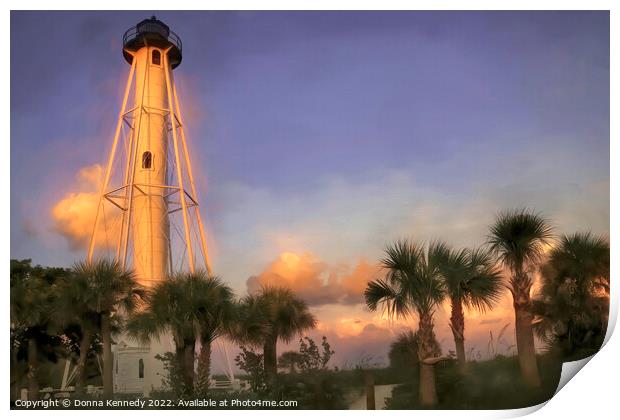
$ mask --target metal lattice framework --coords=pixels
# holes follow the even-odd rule
[[[123,268],[130,268],[132,232],[132,224],[136,222],[134,204],[137,197],[153,195],[163,197],[167,210],[170,227],[167,232],[169,251],[169,272],[187,269],[192,272],[201,266],[211,275],[206,238],[197,197],[197,191],[178,97],[168,57],[169,46],[162,55],[167,108],[155,108],[144,102],[144,86],[142,86],[142,98],[136,97],[133,106],[127,108],[131,91],[136,92],[138,80],[146,84],[149,65],[144,66],[144,75],[138,78],[136,60],[132,61],[106,167],[87,255],[88,261],[92,261],[96,253],[102,252],[111,255],[122,264]],[[141,120],[156,115],[164,118],[168,134],[167,149],[167,182],[163,184],[144,183],[135,180],[136,166],[140,159],[138,155],[139,143],[143,137],[139,132],[144,127]],[[126,49],[125,54],[135,54]]]

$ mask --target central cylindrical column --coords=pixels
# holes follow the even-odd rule
[[[133,179],[134,179],[132,226],[133,246],[133,268],[138,281],[149,288],[155,282],[164,280],[168,272],[169,250],[169,227],[168,208],[166,196],[170,191],[164,187],[168,184],[167,163],[168,129],[167,122],[168,109],[164,63],[163,50],[153,47],[144,47],[135,52],[136,68],[135,101],[138,110],[142,115],[137,114],[135,132],[137,139]]]

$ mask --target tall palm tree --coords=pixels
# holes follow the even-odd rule
[[[168,332],[172,334],[175,343],[177,363],[182,372],[184,389],[180,392],[190,394],[195,391],[203,393],[208,389],[210,369],[211,342],[226,333],[234,316],[233,292],[216,277],[209,276],[205,271],[197,271],[193,273],[178,273],[170,276],[168,280],[157,284],[147,296],[145,307],[129,321],[128,328],[130,335],[147,342]],[[194,376],[194,363],[195,345],[197,337],[202,345],[198,363],[198,373]]]
[[[80,287],[84,287],[83,301],[81,303],[98,317],[103,348],[103,369],[102,373],[104,396],[111,398],[113,391],[113,358],[111,349],[112,341],[113,317],[120,312],[129,316],[134,311],[145,292],[139,285],[132,271],[124,270],[119,262],[115,260],[101,259],[93,262],[78,262],[73,266],[74,276],[73,280]]]
[[[258,294],[250,295],[243,298],[239,308],[239,322],[233,334],[238,342],[263,345],[264,369],[268,380],[273,382],[277,375],[277,343],[279,339],[288,342],[297,335],[316,326],[316,319],[310,312],[306,303],[297,297],[291,289],[280,287],[263,287]]]
[[[385,251],[386,255],[380,262],[387,271],[386,279],[378,279],[369,283],[364,293],[367,306],[371,311],[376,311],[381,304],[385,308],[389,317],[408,317],[416,314],[418,318],[418,357],[421,362],[419,395],[421,405],[430,406],[437,404],[437,398],[434,367],[432,359],[436,356],[434,347],[435,337],[433,327],[433,313],[443,300],[446,292],[439,269],[442,259],[442,249],[440,244],[435,243],[430,245],[426,251],[423,247],[407,240],[403,240],[387,246]]]
[[[511,275],[508,287],[513,297],[513,303],[515,314],[515,326],[518,355],[521,372],[525,382],[532,386],[541,386],[536,357],[532,324],[533,318],[531,292],[533,281],[532,275],[544,255],[546,247],[550,246],[553,240],[553,231],[546,218],[525,209],[507,211],[499,214],[495,222],[490,228],[488,239],[492,251],[498,255],[501,262],[510,271]]]
[[[444,244],[438,244],[436,248],[438,252],[442,257],[439,268],[443,278],[451,306],[450,326],[452,331],[455,343],[457,360],[461,373],[465,372],[466,362],[464,333],[465,323],[464,308],[484,312],[492,308],[497,302],[501,296],[502,279],[500,270],[495,267],[495,262],[492,254],[483,248],[479,248],[471,250],[467,249],[456,251]]]
[[[552,251],[542,270],[542,286],[533,306],[539,321],[535,325],[535,333],[552,348],[560,350],[563,357],[570,359],[586,357],[597,351],[602,344],[606,331],[609,306],[610,255],[609,242],[605,237],[593,235],[589,232],[562,236],[558,244]]]

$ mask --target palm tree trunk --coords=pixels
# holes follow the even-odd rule
[[[429,407],[435,406],[437,404],[436,381],[435,376],[434,365],[421,362],[420,367],[420,386],[419,393],[420,403],[422,406]]]
[[[28,347],[27,351],[28,365],[27,380],[28,378],[28,400],[39,400],[38,366],[38,344],[36,338],[32,337],[28,339]]]
[[[532,324],[533,316],[531,310],[531,302],[529,296],[529,291],[525,295],[521,290],[521,293],[512,292],[515,296],[514,302],[515,316],[515,327],[518,356],[521,372],[525,383],[531,386],[538,387],[541,385],[536,356]]]
[[[533,317],[530,293],[531,287],[531,282],[529,277],[521,270],[517,270],[511,280],[511,288],[515,313],[515,330],[519,362],[522,375],[525,383],[531,386],[540,387],[541,383],[537,365],[532,324]]]
[[[76,390],[76,395],[81,395],[85,392],[86,378],[86,365],[88,356],[88,352],[90,348],[91,342],[91,333],[87,329],[83,329],[79,347],[79,353],[80,351],[77,367]]]
[[[183,379],[185,387],[185,390],[188,395],[192,395],[194,390],[193,386],[194,380],[194,362],[195,340],[187,339],[184,341],[183,356],[183,361],[182,365],[183,373]]]
[[[185,347],[184,340],[177,337],[174,338],[175,346],[175,359],[176,363],[175,376],[173,379],[172,384],[174,386],[180,386],[184,389],[172,389],[178,394],[177,397],[184,396],[185,392],[186,383],[185,376]]]
[[[434,356],[433,351],[433,343],[434,339],[432,315],[429,313],[419,313],[419,329],[420,341],[418,347],[418,354],[420,362],[419,400],[422,406],[433,406],[437,404],[437,396],[435,378],[434,365],[423,362],[429,358]]]
[[[466,359],[464,341],[464,313],[461,300],[457,298],[451,298],[451,312],[450,325],[453,335],[455,343],[457,362],[461,373],[465,373],[466,369]]]
[[[111,347],[111,325],[110,314],[106,312],[101,314],[101,330],[103,349],[103,370],[102,374],[103,386],[103,393],[105,398],[112,398],[113,392],[113,357]]]
[[[201,348],[199,357],[198,361],[198,365],[195,388],[198,395],[203,395],[207,393],[209,388],[210,367],[211,349],[211,340],[204,338],[206,339],[201,339]]]
[[[272,335],[266,338],[263,349],[264,359],[264,368],[266,376],[268,381],[272,383],[274,382],[277,376],[277,335]]]

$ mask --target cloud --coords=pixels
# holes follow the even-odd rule
[[[310,253],[297,254],[292,252],[285,252],[280,254],[278,258],[267,266],[260,274],[249,277],[246,283],[248,292],[254,293],[264,286],[281,286],[290,288],[294,291],[311,306],[339,303],[345,305],[357,304],[363,302],[363,292],[368,282],[376,278],[380,273],[380,267],[376,264],[372,264],[362,258],[351,270],[347,264],[329,265]]]
[[[70,192],[66,192],[62,198],[53,204],[51,211],[53,222],[53,230],[66,238],[72,251],[84,249],[88,246],[92,233],[98,205],[101,185],[103,181],[103,169],[101,165],[97,164],[85,167],[79,170],[75,177],[75,182]],[[101,221],[98,225],[97,240],[96,246],[109,248],[113,246],[114,238],[118,238],[119,220],[119,214],[113,210],[111,205],[104,206]]]
[[[408,327],[406,323],[395,323],[382,319],[372,314],[361,312],[359,316],[328,319],[324,316],[326,312],[336,311],[340,313],[351,311],[351,307],[344,308],[338,305],[328,305],[322,308],[319,315],[320,321],[316,329],[305,333],[304,336],[308,336],[319,343],[324,335],[335,352],[330,363],[331,366],[346,367],[351,368],[360,364],[377,364],[385,366],[389,363],[387,355],[390,343],[394,341],[400,332],[405,331]],[[293,340],[289,343],[279,343],[278,351],[283,352],[289,350],[298,350],[298,340]]]
[[[389,348],[389,344],[395,340],[400,330],[386,328],[370,322],[363,325],[359,334],[348,336],[340,336],[328,330],[323,332],[327,337],[335,352],[334,359],[334,364],[344,368],[352,368],[358,365],[380,365],[385,366],[389,364],[387,353]]]

